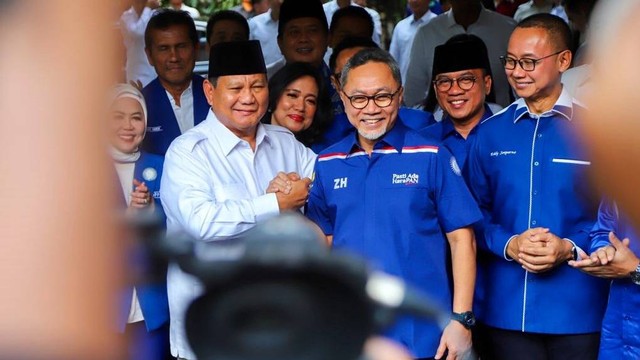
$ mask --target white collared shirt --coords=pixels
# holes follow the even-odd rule
[[[437,15],[428,10],[423,16],[416,20],[413,14],[409,16],[397,23],[394,29],[390,45],[389,52],[397,61],[400,67],[403,83],[404,85],[407,75],[407,71],[414,37],[419,27],[423,26],[437,16]]]
[[[292,133],[282,127],[263,124],[259,124],[257,129],[255,151],[251,149],[249,143],[239,138],[219,121],[211,109],[206,120],[173,141],[166,154],[161,185],[161,198],[167,218],[167,233],[171,236],[183,231],[200,241],[208,242],[234,239],[260,222],[279,214],[279,208],[275,193],[264,193],[269,183],[279,171],[299,173],[302,177],[312,177],[316,155],[295,139]],[[195,358],[188,344],[184,328],[185,312],[189,305],[201,292],[201,284],[196,278],[182,271],[173,263],[168,270],[168,292],[171,322],[170,335],[172,355],[190,359]]]
[[[515,27],[516,23],[513,19],[489,10],[482,8],[477,21],[469,26],[465,32],[465,28],[455,22],[452,10],[438,16],[425,25],[419,28],[414,38],[405,83],[404,101],[409,106],[413,106],[423,101],[430,88],[434,51],[435,47],[444,43],[453,36],[466,33],[475,35],[481,38],[487,47],[496,95],[496,102],[502,106],[510,105],[510,89],[504,69],[498,58],[506,53],[510,35]]]
[[[271,17],[272,12],[270,8],[267,12],[253,17],[249,19],[250,35],[251,39],[259,40],[261,45],[265,62],[267,67],[283,58],[283,56],[278,45],[277,39],[278,27],[278,20],[273,20],[272,15]]]
[[[147,25],[154,11],[146,6],[139,18],[132,6],[122,14],[120,20],[120,28],[126,50],[126,77],[127,81],[139,81],[145,86],[157,77],[155,70],[148,61],[145,51],[144,33]]]
[[[194,19],[196,19],[200,17],[200,13],[199,12],[196,8],[188,6],[183,3],[182,2],[180,9],[177,10],[188,12],[190,16]],[[170,6],[169,8],[173,9],[174,8]]]
[[[180,97],[180,106],[178,106],[173,96],[166,90],[165,91],[171,105],[178,124],[180,129],[181,133],[185,133],[186,131],[194,127],[194,120],[193,97],[192,82],[191,82],[188,87],[188,88],[183,91]]]

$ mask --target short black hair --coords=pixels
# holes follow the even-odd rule
[[[331,72],[335,72],[337,58],[341,52],[347,49],[359,47],[366,48],[380,48],[371,38],[357,37],[347,37],[340,42],[336,47],[332,49],[332,53],[329,61],[329,65]]]
[[[571,30],[566,22],[560,17],[546,13],[538,13],[530,16],[524,19],[517,24],[516,28],[540,28],[546,31],[552,44],[557,49],[554,51],[567,50],[572,50],[572,35]]]
[[[358,18],[363,20],[367,22],[368,28],[368,33],[370,37],[373,36],[374,28],[374,24],[373,20],[371,16],[364,8],[357,6],[350,5],[343,8],[338,9],[333,15],[329,29],[330,33],[334,32],[338,25],[340,21],[344,18]]]
[[[166,30],[174,26],[185,26],[188,31],[188,35],[194,47],[199,43],[196,29],[194,21],[187,11],[168,9],[161,9],[156,11],[149,21],[145,30],[145,48],[151,48],[152,38],[151,33],[155,30]]]
[[[220,10],[211,15],[207,23],[206,31],[206,35],[207,43],[209,43],[215,24],[219,21],[226,20],[233,21],[241,25],[246,34],[246,39],[243,40],[249,40],[250,31],[247,19],[238,12],[231,10]]]
[[[313,120],[311,126],[307,129],[294,136],[307,147],[320,140],[332,120],[331,111],[331,100],[324,80],[317,69],[308,63],[296,62],[287,64],[272,76],[269,82],[269,111],[262,121],[266,123],[270,123],[272,114],[275,110],[280,99],[283,95],[288,85],[300,78],[305,76],[309,76],[313,78],[318,88],[317,105]]]

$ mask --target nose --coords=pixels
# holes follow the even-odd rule
[[[365,113],[370,114],[375,114],[380,112],[382,110],[381,109],[375,102],[373,98],[369,98],[368,101],[367,105],[362,109]]]
[[[240,93],[239,101],[243,104],[253,104],[256,100],[255,96],[249,87],[245,87]]]
[[[516,78],[520,78],[524,77],[526,73],[519,63],[516,63],[516,65],[514,69],[512,70],[507,70],[507,76],[509,76],[509,72],[512,74],[510,75]]]
[[[177,61],[178,59],[178,51],[176,47],[171,47],[169,55],[170,55],[169,60],[173,62]]]
[[[293,105],[293,109],[297,111],[304,112],[306,105],[304,99],[301,97],[300,97],[294,101]]]
[[[124,121],[123,128],[126,130],[132,130],[134,129],[133,122],[131,118],[127,117]]]
[[[453,81],[453,82],[450,88],[447,93],[450,95],[455,95],[462,94],[466,91],[462,89],[461,89],[457,81]]]

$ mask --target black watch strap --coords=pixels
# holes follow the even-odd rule
[[[465,328],[470,329],[475,325],[476,321],[475,317],[472,311],[466,311],[468,312],[458,313],[453,312],[451,318],[456,321],[460,322]]]

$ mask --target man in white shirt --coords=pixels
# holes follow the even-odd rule
[[[270,9],[266,12],[251,18],[249,21],[250,33],[250,38],[253,40],[259,40],[262,48],[263,54],[267,67],[276,62],[283,60],[283,56],[278,45],[277,38],[278,24],[280,12],[280,6],[283,0],[269,0]]]
[[[220,42],[212,47],[209,69],[209,79],[205,81],[205,93],[211,107],[206,120],[174,141],[166,154],[163,179],[161,183],[162,199],[167,217],[167,229],[169,236],[184,232],[202,242],[222,244],[239,236],[260,222],[286,211],[296,211],[305,204],[316,155],[296,140],[292,133],[285,128],[259,123],[268,106],[268,93],[266,71],[259,41]],[[175,265],[171,265],[168,274],[168,289],[171,323],[171,354],[179,358],[194,359],[185,334],[185,313],[190,303],[202,292],[200,282],[194,277],[183,272]],[[274,186],[282,177],[286,178],[284,187]]]
[[[413,42],[405,84],[404,100],[409,107],[419,104],[425,97],[430,88],[434,51],[435,47],[444,43],[454,35],[466,33],[475,35],[481,38],[486,44],[492,71],[496,96],[496,102],[502,106],[506,106],[511,103],[511,91],[502,65],[499,59],[506,51],[509,37],[516,24],[515,20],[484,8],[479,0],[451,0],[451,10],[435,18],[425,25],[418,29]]]
[[[409,0],[407,2],[412,14],[397,23],[394,29],[390,45],[389,52],[396,60],[400,67],[403,83],[406,83],[407,72],[411,50],[414,38],[418,28],[424,25],[437,16],[429,10],[430,0]]]
[[[360,6],[352,0],[331,0],[323,5],[324,10],[327,21],[330,27],[333,15],[338,9],[343,8],[350,5]],[[374,33],[372,38],[379,46],[381,43],[382,29],[380,17],[379,13],[375,10],[367,7],[363,7],[371,16],[374,22]]]
[[[170,0],[169,3],[169,8],[176,10],[186,11],[192,18],[196,19],[200,17],[200,13],[199,12],[196,8],[185,5],[182,0]]]
[[[148,22],[153,14],[153,9],[158,7],[157,1],[149,2],[146,0],[134,0],[131,7],[121,15],[119,23],[126,50],[126,78],[127,82],[141,83],[144,87],[156,77],[156,73],[153,67],[150,65],[144,50],[145,46],[144,39],[145,30]]]
[[[145,34],[146,51],[149,61],[154,67],[159,76],[142,89],[148,108],[148,119],[146,135],[142,147],[147,151],[155,154],[164,155],[170,144],[175,138],[205,119],[209,108],[203,90],[204,79],[193,72],[199,40],[193,19],[185,12],[168,9],[161,9],[150,19]]]

